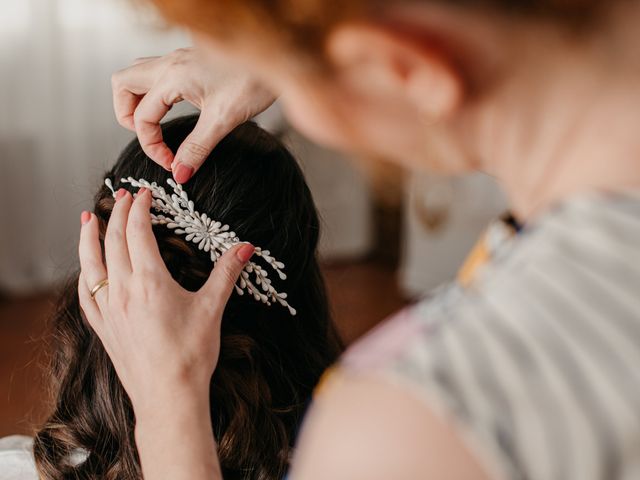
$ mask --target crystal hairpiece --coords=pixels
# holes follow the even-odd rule
[[[180,235],[185,235],[185,239],[198,245],[199,249],[209,253],[211,260],[215,263],[224,253],[235,245],[241,242],[234,232],[229,230],[229,226],[213,220],[203,213],[198,212],[181,185],[168,178],[167,183],[174,189],[172,194],[167,193],[164,188],[155,182],[151,183],[143,179],[136,180],[131,177],[121,179],[121,183],[128,183],[134,187],[149,189],[152,194],[152,208],[156,210],[158,214],[151,213],[151,223],[155,225],[163,225]],[[242,296],[246,290],[256,300],[271,306],[275,301],[288,309],[291,315],[296,315],[296,310],[287,303],[287,293],[280,293],[273,287],[267,271],[251,260],[244,268],[238,282],[235,286],[236,292]],[[285,265],[271,256],[270,251],[256,247],[254,255],[263,259],[278,275],[280,279],[285,280],[286,276],[283,270]],[[116,193],[111,180],[107,178],[104,183],[111,191],[115,198]]]

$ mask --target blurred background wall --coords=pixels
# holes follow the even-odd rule
[[[43,395],[36,360],[43,352],[43,337],[56,283],[75,267],[80,212],[88,207],[104,170],[111,165],[132,134],[118,126],[112,113],[110,74],[131,64],[136,57],[160,55],[191,43],[183,31],[166,28],[149,12],[127,0],[0,0],[0,435],[30,431],[27,412],[34,411],[34,423],[38,421]],[[393,311],[442,282],[450,279],[486,223],[502,211],[504,203],[491,179],[476,174],[456,181],[416,172],[405,172],[381,162],[367,162],[369,168],[359,168],[362,162],[322,149],[303,138],[286,124],[276,106],[258,118],[265,127],[282,136],[300,160],[324,222],[321,251],[336,321],[345,340],[349,343]],[[188,105],[181,105],[172,116],[190,109]]]
[[[77,217],[95,190],[100,173],[113,162],[124,144],[133,136],[118,126],[112,113],[110,79],[112,72],[129,65],[136,57],[159,55],[190,44],[189,38],[182,31],[165,29],[150,13],[119,0],[0,0],[0,66],[0,102],[3,112],[0,121],[0,152],[2,163],[0,203],[14,207],[0,210],[0,224],[5,226],[0,242],[0,285],[5,291],[22,293],[46,288],[63,276],[73,264],[77,230]],[[305,163],[319,204],[329,226],[323,244],[323,252],[327,257],[363,256],[370,247],[369,191],[365,180],[340,156],[317,148],[298,136],[291,134],[293,148],[304,158],[317,159]],[[277,109],[263,116],[263,123],[269,128],[287,134]],[[183,113],[189,106],[183,106],[171,114]]]
[[[112,72],[125,66],[138,56],[161,54],[187,42],[186,36],[181,32],[139,27],[141,23],[152,24],[142,11],[134,14],[125,3],[99,0],[0,0],[0,103],[2,110],[0,121],[0,153],[2,160],[0,202],[7,207],[0,211],[0,223],[4,226],[0,240],[0,286],[11,292],[27,292],[47,287],[70,268],[77,235],[77,213],[85,207],[99,175],[115,157],[130,135],[116,124],[111,106],[110,77]]]

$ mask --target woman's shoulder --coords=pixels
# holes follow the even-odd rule
[[[552,364],[555,373],[575,368],[584,371],[587,383],[599,384],[603,379],[592,374],[592,363],[596,361],[605,376],[618,386],[626,383],[620,375],[638,376],[624,359],[640,360],[640,294],[640,249],[636,246],[640,233],[640,192],[616,196],[597,194],[580,197],[552,211],[506,246],[480,271],[472,284],[463,287],[454,282],[431,293],[429,297],[405,309],[382,323],[353,345],[343,356],[341,367],[350,371],[381,371],[409,378],[431,388],[453,375],[461,382],[484,376],[490,380],[483,388],[501,382],[510,375],[526,376]]]
[[[518,474],[557,473],[558,477],[587,478],[621,478],[640,461],[629,457],[628,446],[640,438],[635,405],[640,397],[640,374],[633,366],[640,362],[640,294],[640,249],[636,248],[640,232],[640,195],[616,197],[595,196],[578,199],[555,210],[525,231],[481,271],[467,289],[452,285],[385,322],[347,351],[340,369],[344,373],[378,374],[426,399],[428,407],[453,420],[469,443],[482,446],[482,458],[493,458],[507,478],[518,478]],[[609,455],[615,455],[621,475],[593,476],[612,462],[601,443],[604,437],[611,439]],[[505,437],[523,448],[507,452]],[[537,433],[523,436],[522,431]]]
[[[0,480],[38,480],[38,476],[33,456],[33,441],[30,437],[14,435],[0,439]]]

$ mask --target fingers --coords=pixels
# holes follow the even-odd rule
[[[87,285],[87,281],[82,271],[79,276],[78,285],[78,293],[80,304],[85,316],[86,320],[99,336],[104,322],[102,315],[97,305],[90,295],[90,291]]]
[[[147,156],[169,171],[174,158],[172,151],[164,144],[160,123],[172,106],[174,101],[166,102],[161,93],[153,90],[147,93],[140,101],[133,115],[135,128],[141,147]]]
[[[83,212],[83,224],[80,235],[79,254],[82,275],[89,291],[100,282],[107,278],[107,271],[103,261],[101,248],[99,238],[99,228],[97,219],[94,214]],[[101,312],[106,312],[108,286],[100,289],[95,296],[95,300]]]
[[[127,222],[133,199],[130,193],[124,189],[119,189],[116,195],[116,201],[112,211],[105,236],[105,258],[110,281],[113,285],[117,282],[122,281],[131,274],[132,269],[128,251],[126,234]]]
[[[157,241],[153,233],[150,215],[151,201],[152,197],[150,191],[146,189],[141,189],[134,202],[129,213],[129,217],[126,228],[126,232],[127,240],[132,267],[134,271],[147,272],[151,271],[157,275],[161,270],[166,269],[158,247]]]
[[[130,130],[135,131],[134,118],[134,113],[144,95],[146,94],[154,83],[157,73],[156,71],[160,62],[154,62],[154,58],[141,59],[132,66],[119,71],[113,74],[111,79],[114,109],[117,120],[120,125]]]
[[[208,311],[213,311],[214,314],[221,317],[222,313],[238,279],[244,267],[254,253],[255,249],[251,244],[243,243],[233,247],[222,256],[217,262],[208,280],[198,293],[201,297]]]
[[[219,122],[219,118],[214,116],[211,111],[204,108],[193,131],[187,137],[181,145],[175,156],[175,161],[172,167],[173,176],[178,183],[186,183],[207,159],[218,142],[228,134],[234,127],[222,127]]]
[[[118,90],[120,91],[113,90],[113,97],[114,111],[118,122],[122,127],[135,132],[134,113],[140,102],[143,97],[126,90]]]

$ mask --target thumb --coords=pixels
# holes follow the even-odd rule
[[[219,141],[227,135],[236,125],[232,125],[225,127],[217,120],[205,110],[203,110],[193,130],[187,137],[180,146],[175,156],[175,160],[172,164],[172,170],[175,181],[181,184],[186,183],[195,173],[207,159]]]
[[[232,293],[235,285],[244,267],[255,251],[255,247],[248,243],[241,243],[228,250],[217,262],[208,280],[199,292],[209,310],[213,309],[217,315],[221,316],[228,300]]]

